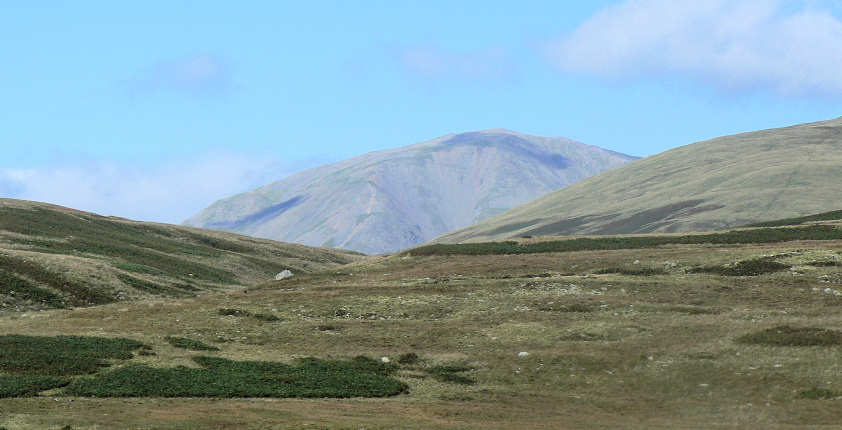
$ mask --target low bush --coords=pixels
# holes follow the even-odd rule
[[[167,337],[166,340],[174,347],[197,351],[219,351],[219,348],[203,343],[203,342],[191,339],[178,337]]]
[[[3,269],[5,281],[9,281],[17,278],[17,283],[24,282],[29,285],[27,294],[33,297],[28,300],[41,301],[53,307],[64,307],[64,301],[51,291],[35,286],[21,279],[22,277],[47,286],[55,290],[67,294],[67,303],[74,305],[103,304],[115,301],[114,297],[104,292],[93,289],[81,283],[68,279],[61,275],[49,271],[37,263],[10,256],[0,256],[0,265]],[[1,286],[5,282],[0,282]]]
[[[835,346],[842,345],[842,333],[838,330],[833,330],[810,327],[777,326],[754,333],[744,335],[736,339],[737,342],[745,344],[798,347],[815,346]]]
[[[250,317],[259,320],[269,322],[273,322],[281,320],[278,316],[268,313],[254,313],[244,309],[238,308],[221,308],[216,312],[220,315],[225,316],[229,316]]]
[[[649,267],[632,268],[610,267],[612,268],[606,268],[600,269],[594,272],[596,274],[618,274],[632,276],[645,276],[664,275],[668,273],[664,268],[647,268]]]
[[[507,255],[598,250],[642,249],[674,244],[709,244],[716,245],[777,243],[798,240],[842,240],[842,230],[830,225],[812,225],[801,227],[760,228],[755,229],[737,230],[721,233],[699,234],[680,236],[624,236],[593,238],[579,238],[538,242],[521,245],[513,241],[454,244],[438,244],[422,246],[406,251],[402,255],[422,256],[439,255]]]
[[[790,218],[771,221],[751,224],[744,227],[771,227],[786,226],[801,225],[808,222],[829,221],[842,220],[842,211],[832,211],[823,213],[794,218]]]
[[[842,262],[838,261],[830,260],[826,260],[822,261],[812,261],[805,263],[811,266],[818,267],[831,267],[842,266]]]
[[[803,390],[798,393],[798,397],[805,399],[810,399],[814,400],[821,399],[833,399],[838,397],[842,397],[842,391],[837,391],[828,389],[818,388],[812,388],[814,389]]]
[[[35,396],[42,391],[61,387],[65,385],[70,381],[66,378],[45,376],[19,375],[2,375],[0,378],[0,398],[21,397],[26,397]]]
[[[46,305],[55,308],[63,308],[66,306],[63,299],[57,294],[49,290],[35,286],[28,281],[8,272],[0,270],[0,293],[8,295],[16,298]]]
[[[225,359],[202,356],[194,360],[204,368],[190,368],[182,366],[166,369],[158,369],[145,366],[129,366],[92,377],[79,378],[66,388],[69,395],[108,397],[205,397],[231,398],[235,397],[322,398],[377,397],[395,396],[409,389],[405,384],[388,376],[395,369],[374,359],[332,360],[305,359],[294,365],[272,362],[239,362]]]
[[[442,365],[434,366],[424,369],[424,372],[439,381],[467,385],[471,385],[475,383],[475,381],[461,374],[474,369],[466,364],[454,364],[452,365]]]
[[[789,265],[777,262],[767,258],[758,258],[760,259],[746,260],[737,262],[733,265],[719,266],[704,266],[688,269],[688,273],[710,273],[727,276],[757,276],[763,274],[779,272],[789,269]]]
[[[93,373],[108,365],[105,360],[110,359],[128,359],[133,357],[133,351],[148,347],[138,341],[121,338],[109,338],[70,336],[56,336],[52,337],[13,335],[2,335],[0,339],[0,371],[6,374],[52,376],[69,376]]]
[[[419,362],[420,358],[417,354],[413,352],[409,352],[401,355],[397,358],[396,363],[404,365],[413,365]]]

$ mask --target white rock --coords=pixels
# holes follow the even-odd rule
[[[284,270],[276,275],[275,280],[281,280],[285,278],[293,276],[293,273],[289,270]]]
[[[390,359],[389,358],[384,356],[385,357],[381,357],[381,362],[385,363],[389,363],[390,361]]]
[[[525,351],[521,351],[523,352],[519,352],[518,355],[520,357],[526,357],[530,355],[530,353]]]

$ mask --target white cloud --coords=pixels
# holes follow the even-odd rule
[[[228,91],[231,85],[231,68],[227,62],[216,56],[202,54],[158,63],[149,68],[139,76],[128,80],[126,84],[130,94],[134,96],[162,92],[174,92],[186,94],[192,97],[199,97],[224,94]]]
[[[259,157],[220,152],[211,152],[195,158],[144,166],[108,161],[84,161],[65,163],[57,167],[42,167],[23,169],[0,169],[0,196],[20,199],[46,202],[106,215],[112,215],[139,220],[179,224],[216,200],[278,180],[302,169],[327,162],[322,158],[284,162],[268,157]]]
[[[398,59],[403,70],[412,77],[433,81],[446,79],[469,80],[491,80],[510,76],[514,69],[514,65],[507,51],[503,48],[495,48],[467,53],[454,53],[446,52],[433,45],[420,45],[398,50]]]
[[[686,77],[707,83],[725,91],[741,91],[762,90],[789,97],[842,97],[842,22],[833,15],[834,2],[811,1],[801,2],[766,0],[705,0],[685,1],[663,0],[629,0],[605,9],[585,22],[571,34],[546,43],[543,52],[549,61],[564,72],[591,74],[618,81],[667,76]]]

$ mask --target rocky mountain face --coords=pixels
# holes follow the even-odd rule
[[[441,243],[494,240],[533,235],[629,234],[633,233],[710,231],[752,223],[838,210],[842,199],[842,141],[842,118],[832,120],[727,136],[679,147],[594,176],[474,225],[447,234],[433,241]]]
[[[628,163],[637,158],[558,137],[538,137],[500,129],[449,135],[429,141],[398,148],[374,152],[302,172],[251,191],[218,201],[186,221],[185,225],[223,230],[264,238],[316,246],[337,247],[372,254],[389,252],[417,245],[452,230],[467,226],[600,172]]]

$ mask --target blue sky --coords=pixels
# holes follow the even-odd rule
[[[303,169],[376,150],[406,145],[451,133],[500,127],[536,135],[561,136],[639,157],[722,135],[834,118],[842,115],[842,11],[840,1],[710,0],[542,1],[358,1],[268,2],[160,1],[136,2],[66,1],[0,1],[0,196],[54,203],[134,219],[178,223],[216,200],[276,180]]]

